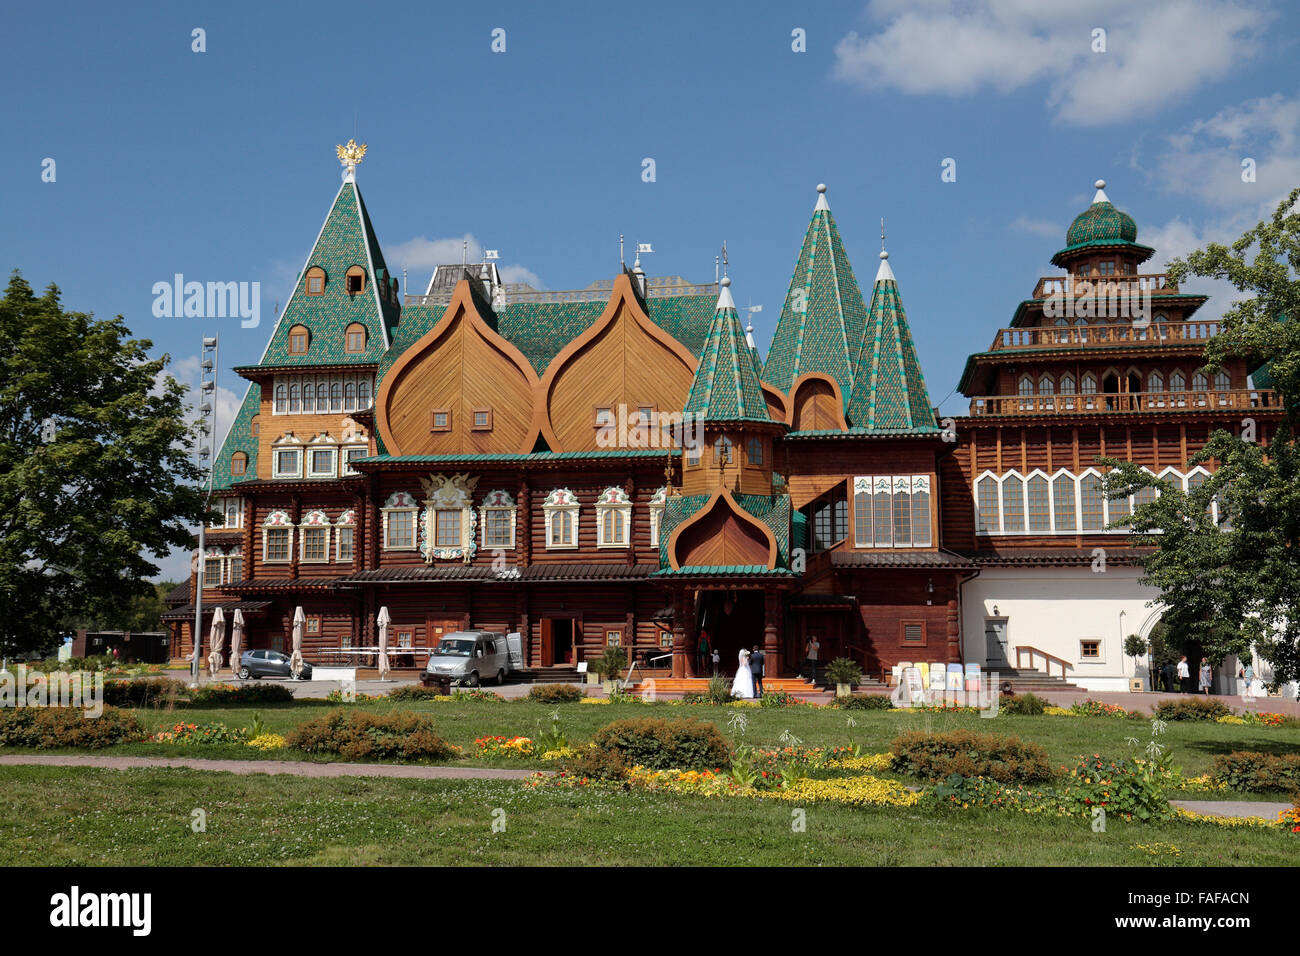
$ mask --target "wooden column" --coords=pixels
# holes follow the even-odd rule
[[[296,494],[291,497],[290,517],[291,528],[289,577],[293,579],[298,578],[301,543],[299,531],[299,524],[301,520],[301,497]]]
[[[783,645],[781,639],[781,592],[773,589],[769,589],[764,592],[764,637],[763,648],[765,656],[767,673],[774,677],[781,676],[784,670],[783,653]]]
[[[947,602],[947,620],[948,662],[963,663],[960,636],[960,626],[958,610],[958,603],[955,599]],[[954,586],[959,588],[961,583],[957,582]]]
[[[526,477],[521,483],[518,490],[516,529],[516,544],[520,567],[526,567],[530,565],[533,535],[531,515],[531,489]]]
[[[688,676],[687,669],[690,653],[687,647],[687,629],[688,603],[683,589],[677,588],[672,591],[673,619],[672,674],[673,678],[683,678]]]

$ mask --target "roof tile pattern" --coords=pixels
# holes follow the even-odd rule
[[[890,430],[931,431],[938,429],[895,279],[882,277],[874,286],[870,313],[855,364],[846,417],[854,428]]]
[[[683,411],[688,415],[698,415],[703,421],[770,421],[756,369],[752,351],[749,347],[734,305],[725,305],[716,310]]]

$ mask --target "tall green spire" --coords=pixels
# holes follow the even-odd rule
[[[853,360],[865,326],[867,312],[861,291],[854,276],[826,198],[824,184],[818,186],[819,197],[801,248],[764,370],[763,380],[787,392],[799,376],[809,372],[824,372],[836,381],[847,401],[853,385]]]
[[[888,253],[882,250],[880,267],[874,285],[870,311],[854,364],[854,385],[850,395],[846,416],[852,428],[876,431],[938,431],[934,414],[899,293],[897,283],[888,262]]]
[[[686,415],[698,415],[703,421],[770,421],[757,372],[754,351],[748,344],[729,288],[731,279],[723,277],[716,310],[684,408]]]

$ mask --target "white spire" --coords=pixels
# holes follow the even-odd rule
[[[721,289],[717,304],[717,310],[728,309],[736,309],[735,304],[729,289],[731,282],[728,276],[723,276],[720,282]]]
[[[819,211],[824,210],[829,211],[829,205],[826,198],[827,185],[823,183],[816,186],[819,196],[815,207],[815,211]]]
[[[891,268],[888,263],[888,259],[889,255],[887,251],[882,250],[880,254],[880,264],[875,281],[878,283],[885,280],[892,281],[896,281]]]
[[[1104,179],[1098,179],[1095,183],[1096,193],[1093,200],[1093,204],[1109,202],[1108,196],[1104,193],[1104,188],[1106,184]]]
[[[746,334],[746,342],[749,348],[756,349],[756,345],[753,333],[754,329],[752,322],[747,325],[745,330]]]

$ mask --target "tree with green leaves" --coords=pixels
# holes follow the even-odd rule
[[[151,341],[133,339],[121,316],[106,321],[63,309],[54,284],[39,298],[16,270],[0,300],[0,603],[0,654],[52,651],[70,621],[129,620],[133,602],[156,591],[147,578],[159,569],[150,559],[193,544],[191,528],[208,514],[196,484],[199,472],[189,457],[195,435],[185,416],[185,387],[164,373],[169,357],[150,358]]]
[[[1156,488],[1160,494],[1121,522],[1136,531],[1135,543],[1157,546],[1143,561],[1143,582],[1158,589],[1166,609],[1163,619],[1172,629],[1199,643],[1212,660],[1246,652],[1252,643],[1273,666],[1277,682],[1300,678],[1300,455],[1294,442],[1300,409],[1300,228],[1297,188],[1265,219],[1228,246],[1211,244],[1169,264],[1169,277],[1176,283],[1191,275],[1227,280],[1246,296],[1233,303],[1206,349],[1206,368],[1217,369],[1231,356],[1246,356],[1263,365],[1271,385],[1281,399],[1284,417],[1266,447],[1256,442],[1253,429],[1216,430],[1188,465],[1217,461],[1219,467],[1199,486],[1186,492],[1147,473],[1132,463],[1103,458],[1113,469],[1106,477],[1106,491],[1111,498],[1131,494],[1142,488]]]

